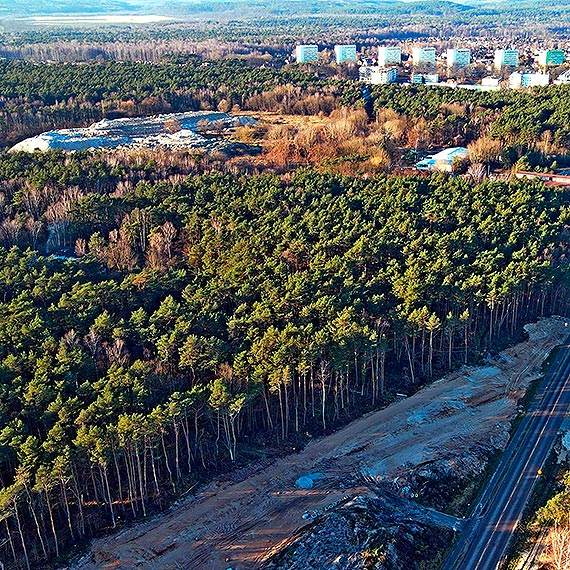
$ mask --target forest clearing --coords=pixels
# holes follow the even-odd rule
[[[542,363],[553,348],[568,335],[567,321],[554,316],[525,327],[529,339],[501,352],[482,366],[463,367],[405,399],[358,419],[336,433],[313,441],[303,450],[244,473],[234,474],[232,480],[212,482],[166,514],[94,542],[90,554],[74,565],[74,570],[130,568],[171,568],[216,569],[226,567],[242,569],[259,567],[311,523],[313,516],[325,512],[327,505],[370,492],[362,483],[363,475],[377,480],[397,478],[403,488],[413,468],[441,461],[475,475],[485,469],[480,456],[506,446],[511,422],[518,413],[517,404],[531,381],[540,376]]]
[[[255,122],[247,116],[236,117],[223,113],[196,111],[197,112],[174,113],[135,118],[104,119],[85,128],[65,129],[48,131],[20,142],[11,148],[11,152],[27,152],[56,150],[77,151],[89,149],[116,148],[120,147],[133,149],[140,148],[186,149],[190,148],[211,150],[224,147],[228,144],[219,136],[229,128],[246,125]],[[204,133],[213,131],[219,135],[216,139],[207,138]]]

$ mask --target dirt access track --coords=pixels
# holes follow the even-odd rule
[[[313,441],[301,452],[283,457],[239,482],[213,482],[173,509],[146,522],[135,525],[113,536],[95,540],[90,553],[73,566],[74,570],[188,569],[242,570],[260,567],[273,554],[302,532],[303,527],[311,522],[311,512],[326,512],[326,507],[342,499],[368,493],[359,482],[361,473],[374,477],[405,478],[410,469],[425,462],[465,457],[465,450],[487,447],[502,448],[507,444],[510,422],[517,413],[516,404],[531,380],[539,377],[542,363],[550,351],[564,340],[570,330],[563,319],[553,317],[525,327],[530,339],[504,351],[483,367],[465,367],[422,389],[410,397],[358,419],[336,433]]]

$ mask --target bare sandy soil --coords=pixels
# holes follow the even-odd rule
[[[368,414],[334,434],[311,442],[302,452],[283,457],[239,483],[213,482],[176,508],[147,522],[94,542],[90,553],[74,566],[74,570],[115,569],[227,569],[242,570],[259,567],[267,558],[301,532],[310,521],[309,513],[319,511],[341,499],[367,493],[360,483],[360,474],[376,477],[404,478],[411,468],[438,459],[462,458],[466,449],[484,446],[500,449],[506,446],[510,422],[517,413],[516,404],[531,380],[540,374],[541,365],[547,354],[568,335],[564,320],[554,317],[526,327],[530,339],[503,352],[483,367],[467,367],[382,410]],[[304,489],[295,484],[298,478],[314,475],[312,488]]]
[[[251,124],[255,122],[252,118],[244,116],[233,116],[226,113],[207,111],[193,111],[189,112],[165,114],[142,117],[111,119],[104,119],[85,128],[64,129],[45,132],[20,142],[11,148],[9,152],[29,152],[55,150],[74,151],[92,149],[115,148],[158,148],[176,150],[190,149],[215,150],[227,147],[229,143],[221,134],[226,133],[234,127]],[[204,129],[208,130],[216,126],[217,137],[213,138],[204,136]]]

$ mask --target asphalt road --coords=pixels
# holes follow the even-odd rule
[[[510,540],[523,514],[524,509],[531,495],[534,485],[539,477],[538,471],[542,468],[551,450],[563,420],[570,410],[570,337],[559,351],[530,407],[511,440],[494,474],[482,495],[454,548],[441,570],[496,570],[504,560]]]

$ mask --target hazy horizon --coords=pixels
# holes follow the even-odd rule
[[[294,12],[297,6],[302,8],[302,13],[328,13],[369,10],[382,6],[414,3],[421,4],[442,4],[477,5],[502,4],[499,0],[370,0],[311,0],[307,2],[303,0],[290,0],[285,4],[276,0],[177,0],[173,1],[161,0],[101,0],[97,2],[90,0],[56,0],[52,1],[20,0],[0,0],[0,17],[57,16],[68,14],[137,14],[190,15],[202,12],[210,13],[236,10],[239,4],[239,10],[248,10],[267,11],[271,13],[287,13]],[[514,0],[519,4],[526,2],[526,0]]]

